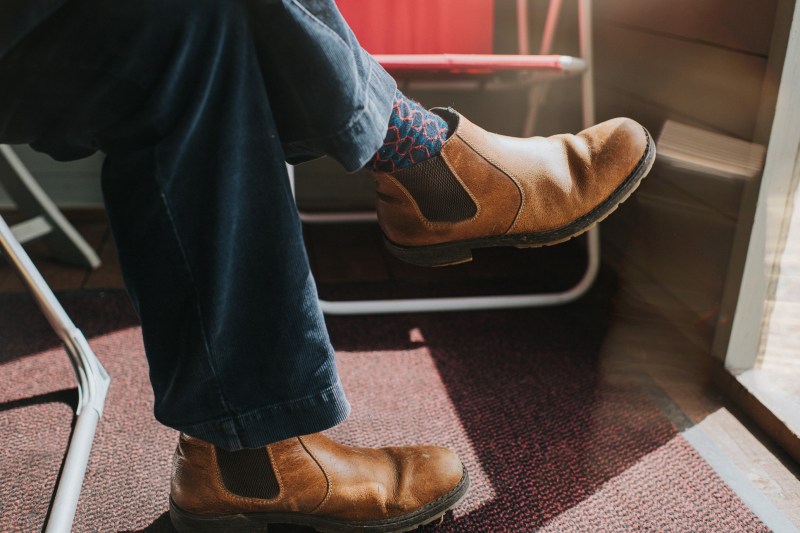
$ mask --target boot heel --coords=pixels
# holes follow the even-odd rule
[[[469,262],[473,259],[471,248],[463,243],[459,243],[418,247],[405,247],[399,246],[384,238],[385,246],[391,254],[405,262],[419,266],[430,267],[446,266],[459,264]]]

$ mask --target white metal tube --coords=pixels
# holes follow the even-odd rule
[[[71,529],[79,498],[98,421],[101,416],[93,409],[86,409],[77,418],[62,472],[46,529],[46,533],[69,533]]]
[[[518,45],[518,53],[522,55],[529,55],[529,31],[528,26],[529,24],[527,0],[517,0],[516,4]]]
[[[583,296],[593,284],[597,276],[600,262],[600,249],[599,230],[596,225],[587,235],[587,268],[578,283],[568,290],[561,292],[526,295],[485,296],[469,297],[371,300],[347,301],[320,300],[320,306],[324,313],[334,315],[388,314],[398,313],[439,312],[467,310],[486,310],[545,306],[569,303]]]
[[[79,397],[76,421],[46,529],[48,533],[66,533],[70,531],[86,469],[97,424],[102,414],[109,383],[110,377],[92,351],[85,338],[73,323],[4,220],[0,216],[0,248],[20,275],[54,331],[65,346],[77,376]]]
[[[538,114],[538,109],[543,103],[549,89],[549,83],[539,83],[530,89],[528,95],[528,112],[523,127],[523,137],[527,137],[532,136],[534,132]],[[546,17],[539,53],[541,55],[549,55],[552,48],[552,44],[558,24],[561,6],[561,0],[550,0]],[[526,4],[526,0],[522,1]]]
[[[61,340],[66,344],[71,342],[69,334],[75,327],[71,320],[60,305],[42,277],[22,247],[17,241],[5,221],[0,216],[0,244],[3,252],[23,279],[23,281],[32,293],[37,303],[48,321]]]
[[[22,278],[51,327],[64,345],[73,364],[78,378],[80,399],[77,411],[80,415],[84,407],[90,405],[101,415],[106,393],[99,381],[109,381],[108,375],[92,351],[81,332],[73,323],[23,248],[16,240],[4,219],[0,218],[0,248]]]
[[[557,27],[561,6],[561,0],[550,0],[541,42],[539,54],[544,55],[549,55],[552,48],[552,45]]]
[[[294,166],[287,163],[286,165],[287,171],[287,175],[289,180],[291,195],[292,193],[293,198],[296,198],[296,192],[295,173]]]
[[[81,236],[67,220],[41,187],[18,156],[10,146],[4,144],[0,146],[0,153],[6,160],[11,169],[15,173],[27,192],[35,201],[37,212],[47,217],[52,224],[52,230],[64,236],[80,256],[81,260],[76,264],[84,265],[94,269],[99,267],[101,263],[99,258],[94,250]],[[74,256],[72,262],[76,262]]]

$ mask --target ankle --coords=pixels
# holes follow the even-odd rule
[[[448,124],[442,117],[426,109],[416,102],[408,98],[398,90],[395,94],[394,102],[386,134],[383,145],[365,166],[375,172],[394,173],[431,158],[438,156],[448,135]]]

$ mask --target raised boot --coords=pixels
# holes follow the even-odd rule
[[[425,266],[440,266],[471,261],[471,249],[498,246],[537,247],[559,243],[581,234],[606,217],[628,198],[651,168],[655,158],[655,146],[648,132],[635,121],[624,118],[609,120],[574,135],[565,134],[549,137],[515,138],[486,132],[451,109],[432,109],[448,122],[451,134],[442,147],[440,155],[394,173],[376,173],[378,218],[390,252],[408,262]]]
[[[175,527],[182,532],[266,531],[270,524],[296,524],[311,527],[324,532],[393,532],[408,531],[437,519],[463,499],[469,486],[467,473],[457,456],[445,448],[425,446],[372,449],[348,447],[335,443],[320,433],[285,440],[259,449],[228,452],[204,441],[181,435],[174,458],[170,502],[170,516]]]

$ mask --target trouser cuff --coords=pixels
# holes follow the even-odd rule
[[[236,416],[181,427],[171,426],[191,436],[211,443],[231,451],[246,448],[257,448],[292,437],[310,434],[334,427],[346,419],[350,412],[350,405],[346,398],[340,380],[335,384],[315,394],[280,404],[267,406]]]

